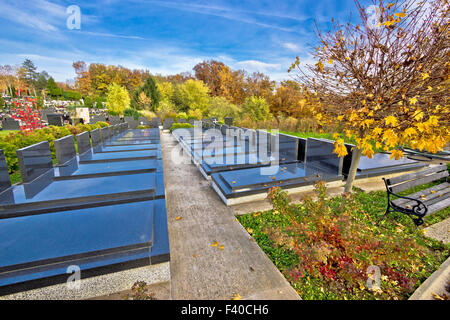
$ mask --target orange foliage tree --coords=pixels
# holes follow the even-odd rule
[[[345,191],[350,192],[358,165],[362,154],[372,158],[375,148],[389,151],[392,158],[398,159],[403,157],[402,147],[407,146],[434,153],[438,152],[450,141],[449,124],[450,119],[449,90],[450,53],[449,48],[449,6],[447,0],[438,0],[419,2],[412,0],[395,1],[387,3],[381,0],[373,0],[374,9],[371,14],[355,0],[362,22],[356,26],[350,23],[343,25],[333,20],[333,25],[330,31],[323,33],[316,26],[316,31],[320,44],[312,54],[317,63],[313,65],[302,66],[298,57],[289,70],[297,70],[296,79],[308,92],[307,97],[314,106],[314,114],[318,122],[323,125],[339,123],[348,137],[355,137],[357,144],[355,149]],[[335,142],[335,151],[340,157],[348,154],[343,141],[340,139]]]

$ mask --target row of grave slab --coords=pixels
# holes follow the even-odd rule
[[[307,138],[302,138],[291,135],[237,127],[208,122],[197,122],[195,128],[174,129],[173,134],[183,149],[190,155],[192,163],[196,165],[204,177],[212,182],[212,186],[225,204],[230,205],[264,199],[269,189],[273,187],[280,187],[291,192],[301,192],[310,189],[316,181],[324,181],[330,186],[343,186],[349,173],[353,155],[354,145],[345,144],[349,155],[340,158],[333,152],[335,148],[334,141],[325,139]],[[417,170],[425,166],[425,163],[407,158],[399,160],[390,159],[389,153],[377,153],[372,158],[362,157],[356,173],[356,179],[365,179],[373,177],[380,177],[392,174]]]
[[[170,258],[163,170],[159,129],[132,130],[124,123],[78,134],[75,138],[71,135],[54,141],[58,164],[53,167],[49,143],[45,141],[17,151],[23,183],[11,186],[3,153],[0,149],[0,295],[7,294],[67,281],[68,273],[78,270],[84,277],[114,272],[134,267],[167,262]]]

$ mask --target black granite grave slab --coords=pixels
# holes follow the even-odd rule
[[[215,173],[211,175],[213,186],[220,196],[226,199],[237,198],[257,194],[266,193],[270,188],[279,187],[286,189],[294,188],[312,185],[317,181],[322,181],[329,182],[342,180],[343,176],[337,175],[330,172],[323,172],[321,168],[314,167],[304,163],[290,163],[277,166],[253,168],[237,170]]]
[[[3,150],[1,148],[0,150],[0,193],[1,193],[12,186],[11,185],[8,168],[6,162],[6,161]]]
[[[60,126],[64,125],[63,124],[62,114],[47,114],[47,120],[49,125]]]
[[[397,160],[393,159],[390,159],[390,154],[386,153],[375,153],[372,158],[362,155],[356,173],[355,178],[358,179],[368,178],[372,177],[385,175],[400,172],[405,172],[419,169],[428,165],[427,163],[405,158]],[[345,177],[349,175],[353,153],[355,146],[351,144],[345,144],[347,149],[348,155],[344,157],[343,167],[342,171]]]
[[[7,117],[2,121],[2,128],[4,131],[11,130],[20,130],[20,124],[17,120]]]
[[[93,124],[97,123],[98,122],[106,122],[106,116],[104,115],[94,115],[94,116],[90,118],[90,123]]]
[[[83,270],[141,258],[143,253],[148,259],[153,242],[154,206],[153,201],[148,201],[93,208],[72,210],[63,212],[0,220],[0,245],[2,256],[0,263],[0,286],[41,278],[44,278],[66,273],[69,266],[76,265]]]
[[[172,126],[175,123],[173,118],[166,118],[165,120],[164,118],[163,129],[164,130],[169,130]]]
[[[78,148],[78,152],[80,155],[91,149],[91,144],[90,140],[89,133],[90,132],[86,131],[77,135],[76,134],[76,139]]]
[[[111,125],[115,125],[121,123],[122,121],[120,117],[121,116],[111,116],[109,117],[110,123]]]
[[[55,168],[55,173],[54,180],[60,180],[81,179],[97,177],[122,175],[151,172],[162,172],[162,161],[155,159],[136,160],[102,163],[84,163],[80,164],[76,158],[74,158],[63,165]]]
[[[79,163],[103,163],[119,161],[141,160],[148,159],[155,159],[160,158],[161,152],[157,150],[132,151],[124,152],[112,152],[98,153],[94,153],[92,149],[84,153],[79,155]]]
[[[44,141],[39,143],[20,149],[16,151],[19,163],[20,170],[23,182],[30,182],[43,174],[48,171],[53,169],[50,147],[48,141]]]
[[[63,164],[72,159],[76,157],[76,153],[74,140],[72,135],[68,135],[68,136],[55,140],[54,142],[56,157],[58,161],[58,164]]]
[[[100,130],[99,129],[95,129],[90,132],[92,143],[92,145],[93,147],[98,145],[101,144],[102,141],[101,140]]]
[[[224,120],[225,124],[229,126],[232,126],[233,124],[233,118],[231,117],[225,117]]]
[[[123,175],[117,175],[94,177],[86,179],[68,180],[54,180],[53,170],[51,170],[31,182],[13,187],[13,202],[8,202],[11,197],[5,198],[4,194],[0,194],[0,219],[38,214],[45,214],[57,211],[61,211],[115,204],[120,203],[154,199],[156,190],[156,172],[138,173]]]
[[[343,161],[343,157],[339,157],[333,152],[335,148],[334,145],[334,141],[329,140],[312,138],[308,138],[307,141],[306,154],[306,158],[305,162],[309,165],[319,168],[326,172],[335,172],[336,175],[342,175]]]

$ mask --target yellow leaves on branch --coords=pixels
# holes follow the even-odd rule
[[[337,154],[340,157],[346,156],[348,153],[347,149],[344,144],[344,140],[342,139],[338,139],[334,144],[335,148],[333,152]]]
[[[399,159],[404,157],[403,151],[399,150],[392,150],[391,152],[390,159],[395,158],[395,160],[399,160]]]
[[[324,68],[324,65],[322,61],[319,61],[316,65],[319,71],[322,73]]]
[[[382,139],[388,147],[395,147],[399,141],[399,139],[397,135],[392,129],[389,129],[384,132]]]
[[[397,126],[398,122],[397,118],[393,116],[389,116],[385,118],[385,122],[387,126],[390,125],[394,126],[393,127]]]
[[[410,99],[409,100],[410,105],[415,105],[418,101],[419,100],[415,97]]]
[[[362,154],[368,157],[368,158],[372,158],[374,154],[374,152],[370,143],[366,142],[364,142],[362,146],[363,147],[362,152]]]

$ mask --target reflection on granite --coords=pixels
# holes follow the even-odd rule
[[[76,152],[75,147],[74,140],[72,135],[68,135],[68,136],[58,139],[54,141],[55,151],[58,162],[58,164],[63,164],[76,156]]]
[[[0,193],[11,187],[11,185],[8,168],[7,167],[6,161],[3,150],[1,148],[0,151]]]
[[[315,167],[322,168],[326,172],[331,172],[337,175],[342,175],[343,158],[337,156],[337,154],[333,153],[334,149],[334,145],[332,141],[328,141],[320,139],[308,138],[307,141],[306,159],[306,163]]]
[[[101,143],[101,137],[99,128],[91,131],[92,146],[96,146]]]
[[[84,153],[90,149],[91,147],[89,133],[87,131],[80,134],[76,135],[77,144],[78,148],[78,152],[80,155]]]
[[[44,141],[39,143],[20,149],[16,151],[19,163],[22,179],[23,182],[29,182],[33,180],[53,168],[50,149],[48,141]]]

